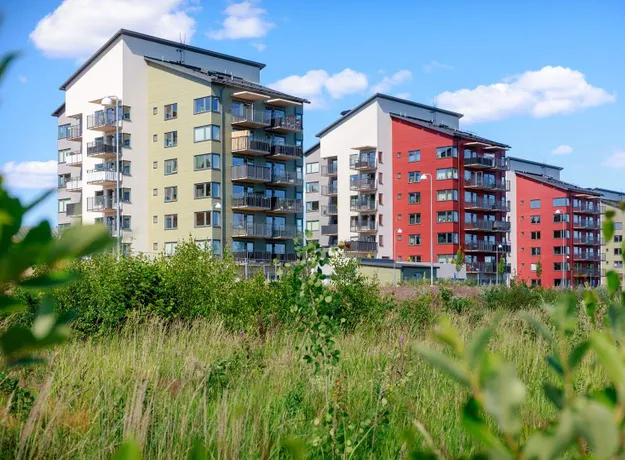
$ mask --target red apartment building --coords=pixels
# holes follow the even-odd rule
[[[506,257],[511,249],[507,235],[511,227],[506,215],[510,209],[506,196],[510,184],[505,177],[508,165],[505,155],[509,146],[440,124],[415,118],[392,114],[392,132],[394,236],[396,240],[395,257],[399,260],[430,263],[430,241],[433,237],[433,257],[435,263],[452,263],[459,247],[464,249],[467,277],[485,282],[496,280],[498,258]]]
[[[548,175],[511,170],[509,175],[511,186],[512,213],[515,217],[512,230],[512,242],[516,248],[512,263],[513,276],[528,284],[541,284],[545,286],[575,286],[587,284],[594,286],[598,285],[600,281],[601,240],[600,235],[600,197],[599,193],[570,184]],[[540,267],[542,272],[539,277]]]

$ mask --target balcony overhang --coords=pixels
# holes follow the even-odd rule
[[[352,147],[352,150],[364,151],[365,150],[377,150],[377,146],[369,145],[364,145],[362,146],[356,147]]]
[[[244,100],[251,101],[257,101],[266,100],[270,98],[270,96],[264,95],[259,93],[248,91],[240,91],[232,94],[233,97]]]
[[[94,104],[96,104],[102,106],[102,101],[108,97],[110,97],[114,100],[113,104],[114,106],[116,102],[119,105],[121,105],[122,100],[120,97],[117,101],[116,96],[112,95],[114,96],[104,96],[100,98],[95,99],[87,102]]]
[[[285,99],[279,98],[273,98],[275,99],[270,99],[266,100],[266,103],[274,106],[283,107],[289,107],[300,106],[303,104]]]
[[[505,151],[510,150],[506,147],[494,146],[490,145],[488,146],[483,148],[483,150],[503,150]]]

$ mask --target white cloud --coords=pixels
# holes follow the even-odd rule
[[[26,84],[28,82],[28,78],[26,76],[22,75],[18,75],[18,79],[22,84]]]
[[[188,14],[198,8],[187,8],[188,2],[183,0],[64,0],[59,7],[39,21],[35,29],[29,36],[36,46],[49,57],[55,57],[83,59],[103,45],[117,30],[124,28],[176,41],[182,37],[189,41],[195,32],[195,20]]]
[[[242,1],[244,2],[230,4],[224,11],[226,18],[223,20],[221,29],[208,32],[209,37],[216,40],[229,39],[255,38],[264,37],[276,25],[263,19],[267,12],[263,9],[255,6],[249,1]]]
[[[412,78],[412,73],[408,70],[400,70],[390,76],[386,76],[379,82],[371,87],[370,92],[375,94],[376,93],[387,93],[395,86],[402,84],[411,80]]]
[[[625,168],[625,150],[616,150],[601,164],[604,166],[620,169]]]
[[[39,189],[52,188],[57,186],[57,161],[28,161],[17,163],[13,161],[7,163],[0,169],[0,173],[4,178],[8,187],[18,189]]]
[[[411,95],[411,93],[407,92],[402,92],[395,94],[395,97],[402,99],[410,99]]]
[[[251,43],[252,46],[258,50],[256,51],[263,52],[267,47],[267,45],[263,43]]]
[[[326,106],[325,97],[327,92],[333,99],[339,99],[349,94],[361,92],[366,90],[368,84],[367,77],[363,74],[348,68],[340,72],[329,76],[327,71],[321,69],[311,70],[302,76],[296,75],[292,75],[268,85],[270,87],[283,92],[309,99],[312,103],[306,108],[313,109],[320,109]]]
[[[435,60],[434,60],[423,66],[423,70],[428,73],[432,72],[436,70],[452,70],[455,68],[452,66],[447,64],[441,63]]]
[[[573,150],[571,146],[567,145],[560,145],[550,152],[555,155],[568,155],[573,153]]]
[[[569,68],[547,66],[537,71],[528,71],[493,84],[479,86],[473,89],[462,89],[458,91],[442,93],[435,98],[438,107],[459,112],[465,115],[463,121],[467,123],[504,119],[516,115],[530,115],[537,118],[574,112],[587,108],[614,102],[616,97],[605,90],[589,84],[582,73]]]

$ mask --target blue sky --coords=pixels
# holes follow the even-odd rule
[[[23,53],[0,87],[0,118],[5,134],[0,166],[15,193],[28,200],[42,192],[41,188],[55,183],[54,163],[56,159],[56,120],[49,115],[64,99],[57,86],[100,44],[122,27],[176,39],[182,32],[193,45],[264,62],[261,82],[313,99],[314,105],[305,111],[305,146],[316,143],[314,134],[337,118],[340,112],[356,105],[377,90],[465,113],[463,128],[511,145],[511,155],[565,166],[562,178],[580,185],[624,190],[625,140],[620,134],[625,124],[625,28],[621,27],[625,12],[625,1],[474,1],[450,0],[446,2],[402,1],[391,2],[318,0],[314,2],[190,0],[34,0],[30,2],[0,2],[5,21],[0,30],[0,52],[17,49]],[[56,200],[52,196],[38,214],[56,220]]]

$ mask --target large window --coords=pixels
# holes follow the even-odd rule
[[[535,199],[537,200],[531,200],[530,203],[530,208],[533,209],[539,209],[541,206],[541,200],[539,199]]]
[[[421,175],[419,171],[413,171],[408,173],[408,183],[416,183],[420,181],[420,177]]]
[[[166,175],[170,175],[178,173],[177,168],[177,159],[169,159],[164,161],[164,174]]]
[[[440,211],[438,212],[437,213],[437,223],[441,223],[458,222],[458,212],[456,211]]]
[[[541,222],[541,216],[539,215],[533,215],[535,216],[530,216],[530,223],[533,224],[540,224]]]
[[[309,231],[313,232],[315,231],[319,231],[319,221],[307,221],[306,224],[306,230]]]
[[[164,188],[164,201],[167,202],[173,202],[177,201],[177,186],[170,186]]]
[[[164,111],[164,119],[167,120],[177,118],[177,103],[166,105],[165,104]]]
[[[60,213],[64,213],[66,212],[67,206],[71,201],[71,199],[67,198],[65,199],[59,199],[58,202],[58,212]]]
[[[531,240],[540,240],[541,238],[541,232],[539,231],[533,231],[535,232],[531,232],[530,237]]]
[[[319,201],[310,201],[306,202],[306,212],[318,212],[319,210]]]
[[[315,181],[316,182],[306,182],[306,192],[309,193],[318,193],[319,191],[319,182]]]
[[[541,254],[541,248],[539,247],[532,247],[531,250],[531,255],[534,256],[540,256]]]
[[[408,203],[411,204],[419,204],[421,201],[421,193],[419,192],[410,192],[408,196]]]
[[[569,232],[568,230],[564,230],[564,232],[561,230],[555,230],[554,229],[553,234],[554,239],[558,239],[569,238]]]
[[[195,227],[206,227],[211,226],[211,220],[213,226],[216,227],[220,226],[220,211],[201,211],[194,213],[194,221]]]
[[[64,163],[66,162],[66,158],[70,153],[70,149],[64,149],[58,151],[58,162],[60,163]]]
[[[58,126],[58,139],[64,139],[68,137],[69,135],[71,125],[69,124],[66,124]]]
[[[444,233],[438,233],[437,236],[437,243],[440,244],[457,244],[458,242],[458,233],[452,232],[446,232]]]
[[[212,111],[213,112],[220,112],[220,105],[219,98],[214,96],[206,96],[208,97],[199,98],[194,100],[194,114],[198,114]]]
[[[177,242],[165,242],[164,245],[164,254],[167,255],[172,255],[174,254],[176,250]]]
[[[457,158],[457,149],[454,147],[438,147],[436,150],[436,156],[438,159],[449,158]]]
[[[436,178],[437,180],[458,179],[458,172],[456,168],[445,168],[443,169],[437,169]]]
[[[457,194],[457,190],[455,189],[450,189],[448,190],[438,190],[437,193],[437,201],[455,201],[458,199]]]
[[[194,128],[194,142],[215,141],[220,141],[220,127],[217,125],[206,125]]]
[[[178,136],[177,135],[177,131],[174,131],[170,132],[166,132],[164,135],[164,146],[165,148],[174,147],[177,145]]]
[[[451,254],[447,254],[443,255],[439,254],[437,257],[437,262],[440,263],[454,263],[455,255]]]
[[[562,198],[554,198],[553,201],[553,206],[556,207],[560,207],[567,206],[569,205],[569,201],[568,198],[564,197]]]
[[[409,246],[416,246],[421,245],[421,235],[419,234],[411,234],[410,233],[408,242]]]
[[[413,213],[409,214],[409,225],[416,225],[421,224],[421,213]]]
[[[165,231],[166,230],[170,230],[179,228],[178,227],[178,223],[177,214],[168,214],[170,215],[165,215],[164,224]]]
[[[421,157],[420,150],[417,150],[413,151],[409,151],[408,154],[408,162],[413,163],[411,162],[416,162],[420,161]]]
[[[557,213],[558,214],[553,214],[553,221],[554,223],[569,222],[569,218],[570,218],[569,214]]]
[[[305,168],[306,174],[318,173],[319,171],[319,163],[317,162],[313,162],[315,163],[306,163]]]
[[[220,184],[216,182],[206,182],[202,183],[198,183],[194,185],[194,198],[199,199],[211,197],[216,198],[220,198]]]
[[[208,153],[204,154],[194,155],[194,170],[216,169],[220,169],[220,154],[212,153]]]

